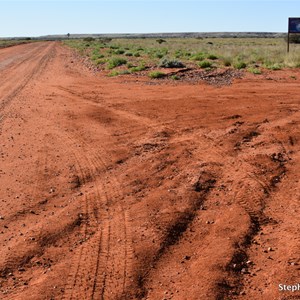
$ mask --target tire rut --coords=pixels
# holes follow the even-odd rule
[[[87,225],[88,229],[94,228],[95,234],[90,241],[83,243],[75,262],[76,267],[75,276],[73,269],[70,273],[72,279],[69,279],[65,289],[64,299],[116,299],[125,295],[126,284],[129,271],[127,266],[128,258],[128,253],[132,252],[130,245],[128,230],[128,214],[121,205],[117,205],[112,213],[110,207],[114,199],[118,199],[122,196],[116,188],[111,189],[107,187],[118,187],[120,183],[115,179],[111,177],[108,185],[99,180],[99,169],[105,169],[108,167],[100,156],[84,149],[89,147],[84,144],[82,148],[82,152],[76,151],[74,155],[77,157],[77,165],[83,170],[83,166],[87,166],[84,176],[90,177],[95,191],[85,197],[85,202],[87,206],[86,211],[88,220]],[[70,147],[74,150],[74,145],[77,141],[68,136],[63,139],[69,139]],[[82,286],[86,287],[85,291]],[[94,274],[91,278],[90,274]]]

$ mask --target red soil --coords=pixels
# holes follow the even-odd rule
[[[196,84],[159,82],[127,76],[112,78],[90,72],[75,59],[71,51],[53,42],[22,45],[0,50],[0,250],[0,299],[7,299],[276,299],[300,299],[300,292],[279,291],[279,284],[297,284],[299,280],[300,219],[299,215],[300,187],[299,183],[300,165],[300,76],[299,71],[281,71],[236,79],[231,86],[215,87],[202,82]]]

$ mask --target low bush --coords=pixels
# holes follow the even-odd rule
[[[141,65],[130,68],[130,71],[133,72],[138,72],[142,71],[146,69],[146,66],[143,64],[141,64]]]
[[[97,59],[96,61],[95,59],[95,63],[98,67],[98,65],[104,65],[107,61],[107,59]]]
[[[281,70],[282,68],[282,66],[280,64],[276,63],[272,64],[270,64],[266,65],[266,68],[272,70]]]
[[[127,63],[127,60],[123,58],[119,57],[115,57],[111,58],[108,62],[108,69],[112,69],[119,66],[123,65]]]
[[[125,50],[121,49],[116,49],[116,50],[112,52],[115,54],[120,55],[125,53]]]
[[[238,61],[240,62],[237,62],[234,64],[234,68],[239,69],[245,69],[247,66],[248,65],[244,62],[242,61]]]
[[[120,75],[125,75],[130,74],[130,71],[128,70],[122,70],[120,71],[114,70],[107,75],[110,77],[112,77]]]
[[[174,60],[173,58],[173,60],[165,58],[166,59],[164,59],[159,63],[159,67],[168,68],[184,68],[185,66],[182,62],[178,60]]]
[[[180,78],[180,77],[176,75],[172,75],[171,78],[171,79],[175,80],[179,80]]]
[[[155,79],[165,77],[165,74],[159,71],[153,71],[149,73],[148,76],[153,79]]]
[[[157,39],[156,42],[160,44],[165,43],[166,43],[166,40],[159,38],[161,39]]]
[[[191,59],[195,61],[203,61],[205,58],[205,54],[201,52],[196,54],[195,54],[191,56]]]
[[[155,53],[154,57],[159,58],[160,59],[164,57],[164,53],[163,53],[157,52],[159,53]]]
[[[212,63],[209,61],[208,61],[204,60],[206,61],[201,61],[199,64],[200,68],[205,68],[203,69],[210,68],[212,67]]]
[[[258,68],[249,68],[248,71],[253,74],[260,74],[263,72]]]
[[[207,57],[207,59],[214,60],[218,59],[218,57],[217,56],[213,54],[209,54]]]
[[[96,40],[92,37],[87,37],[82,40],[86,42],[92,42]]]

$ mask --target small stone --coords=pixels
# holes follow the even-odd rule
[[[271,252],[269,251],[273,251],[272,247],[268,247],[268,251]]]

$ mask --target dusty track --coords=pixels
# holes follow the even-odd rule
[[[299,200],[300,80],[298,71],[281,71],[255,77],[248,75],[231,86],[216,88],[203,83],[188,85],[183,83],[150,85],[148,80],[135,79],[127,76],[114,79],[92,74],[78,63],[70,51],[55,43],[34,43],[0,50],[0,233],[1,245],[0,268],[0,299],[214,299],[300,299],[300,293],[279,292],[278,284],[295,284],[299,282],[299,260],[300,238]]]

